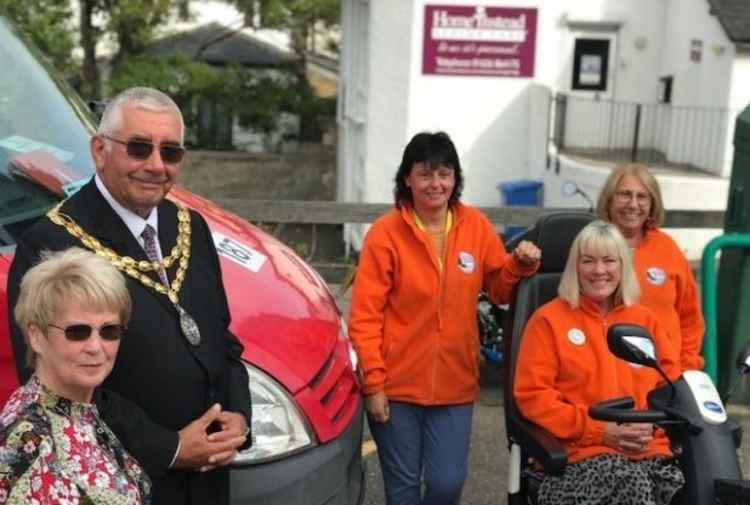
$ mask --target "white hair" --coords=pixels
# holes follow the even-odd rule
[[[176,114],[180,121],[180,143],[184,143],[184,122],[182,114],[176,103],[166,94],[156,89],[147,87],[132,87],[121,92],[112,99],[108,101],[100,121],[97,132],[102,135],[113,136],[120,127],[122,122],[122,109],[127,106],[154,112],[171,112]],[[111,149],[111,142],[105,138],[107,148]]]

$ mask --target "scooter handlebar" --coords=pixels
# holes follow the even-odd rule
[[[662,411],[648,410],[631,410],[635,405],[633,397],[623,397],[597,403],[589,408],[588,412],[590,417],[597,420],[620,423],[657,423],[667,421],[668,417],[666,413]]]

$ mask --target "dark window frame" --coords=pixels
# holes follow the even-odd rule
[[[609,52],[611,40],[607,39],[584,37],[575,38],[573,62],[573,71],[571,89],[574,91],[587,91],[606,92],[608,84],[609,60]],[[597,84],[581,82],[581,61],[584,56],[601,56],[600,79]]]

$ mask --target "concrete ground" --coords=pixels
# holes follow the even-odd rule
[[[502,392],[499,385],[499,371],[495,367],[483,367],[484,378],[480,399],[475,405],[469,464],[469,475],[464,488],[462,503],[474,505],[495,505],[505,502],[507,486],[507,468],[508,464],[502,406]],[[364,505],[381,505],[385,503],[382,479],[376,449],[367,429],[363,446],[363,455],[367,465],[367,493]]]
[[[496,505],[506,503],[508,464],[508,454],[506,445],[500,371],[496,366],[483,363],[480,370],[481,375],[480,379],[481,389],[479,401],[475,405],[469,464],[469,475],[463,491],[462,503],[466,505]],[[381,505],[385,503],[382,479],[375,445],[365,425],[365,437],[362,447],[363,455],[367,465],[367,493],[364,505]],[[745,434],[745,442],[738,452],[741,462],[743,462],[745,478],[750,478],[750,407],[739,405],[729,405],[728,409],[730,416],[741,423]],[[336,300],[347,319],[351,290]],[[339,293],[338,285],[332,285],[332,293]]]

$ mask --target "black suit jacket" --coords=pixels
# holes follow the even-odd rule
[[[168,468],[177,448],[178,436],[177,431],[203,414],[213,403],[220,402],[223,409],[243,413],[250,422],[251,413],[247,371],[239,360],[244,347],[228,329],[230,319],[217,252],[205,220],[196,211],[191,211],[191,257],[185,280],[179,292],[180,304],[198,323],[202,337],[200,346],[191,346],[181,333],[177,312],[167,297],[125,275],[133,304],[132,316],[122,340],[113,370],[94,397],[102,416],[132,455],[142,464],[154,483],[153,504],[220,504],[228,502],[229,476],[227,467],[205,473]],[[61,211],[75,220],[82,228],[119,254],[139,259],[148,259],[141,246],[101,194],[92,180],[63,204]],[[18,288],[23,275],[38,259],[41,250],[60,250],[82,244],[64,229],[45,218],[41,219],[20,238],[8,280],[8,301],[11,314],[18,298]],[[166,256],[177,242],[177,206],[166,199],[158,207],[160,245]],[[12,339],[16,363],[25,363],[25,345],[19,328],[12,323]],[[166,272],[172,281],[177,268],[176,264]],[[29,370],[20,372],[22,382],[28,378]],[[158,282],[157,273],[151,272],[152,278]]]

